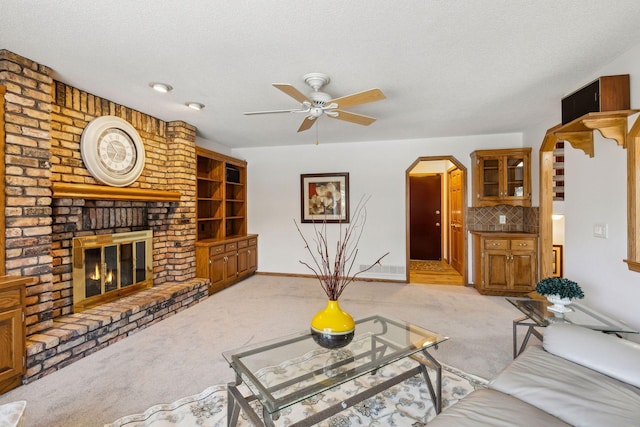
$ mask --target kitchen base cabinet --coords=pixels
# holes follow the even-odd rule
[[[474,284],[479,293],[491,295],[509,295],[513,296],[524,295],[534,290],[537,282],[537,235],[528,233],[472,232],[473,256],[473,272]]]

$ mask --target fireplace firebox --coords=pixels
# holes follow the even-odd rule
[[[114,300],[146,288],[153,287],[153,235],[152,230],[137,231],[112,234],[77,237],[73,239],[73,294],[74,312],[78,312],[97,305]]]

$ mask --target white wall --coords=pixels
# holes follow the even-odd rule
[[[562,207],[565,215],[565,276],[579,283],[585,292],[584,303],[640,330],[640,311],[638,307],[640,299],[640,274],[629,271],[625,262],[627,246],[626,185],[626,151],[616,145],[615,141],[603,138],[595,131],[595,156],[591,159],[581,151],[565,145],[565,201]],[[640,45],[610,63],[575,84],[575,88],[567,88],[567,94],[602,75],[631,74],[631,107],[640,109]],[[524,144],[534,146],[534,151],[538,151],[545,133],[539,126],[524,133]],[[608,225],[608,239],[593,237],[594,223],[604,223]],[[560,122],[560,102],[559,98],[557,120],[546,124],[546,129]],[[632,335],[631,339],[640,341],[638,337]]]
[[[373,277],[396,280],[405,280],[406,225],[405,172],[418,157],[452,155],[469,170],[467,186],[471,189],[471,170],[469,153],[477,149],[522,147],[522,134],[483,135],[482,136],[395,141],[365,142],[361,143],[305,145],[280,147],[234,149],[233,156],[248,160],[248,203],[249,233],[259,233],[259,272],[307,274],[311,272],[298,261],[310,259],[292,221],[300,221],[300,174],[311,173],[350,172],[350,197],[352,210],[363,195],[367,194],[372,196],[367,206],[368,222],[359,247],[358,265],[371,263],[386,252],[390,252],[383,264],[388,267],[397,267],[403,269],[394,272],[369,274]],[[303,224],[302,229],[308,236],[313,225]]]

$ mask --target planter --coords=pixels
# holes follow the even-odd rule
[[[553,312],[560,313],[564,313],[573,311],[568,306],[571,302],[571,298],[565,297],[566,298],[561,298],[556,294],[552,295],[546,295],[547,300],[554,305],[548,307],[547,309]]]
[[[343,347],[349,344],[353,339],[355,332],[355,323],[352,317],[341,309],[337,300],[329,300],[326,307],[315,315],[312,319],[311,324],[311,333],[315,342],[322,347],[331,349]]]

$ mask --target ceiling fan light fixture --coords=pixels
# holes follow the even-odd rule
[[[195,102],[187,102],[185,105],[194,110],[200,111],[201,110],[205,108],[205,105],[201,103]]]
[[[174,89],[171,85],[165,83],[157,82],[153,82],[149,84],[150,87],[156,91],[162,93],[167,93]]]

